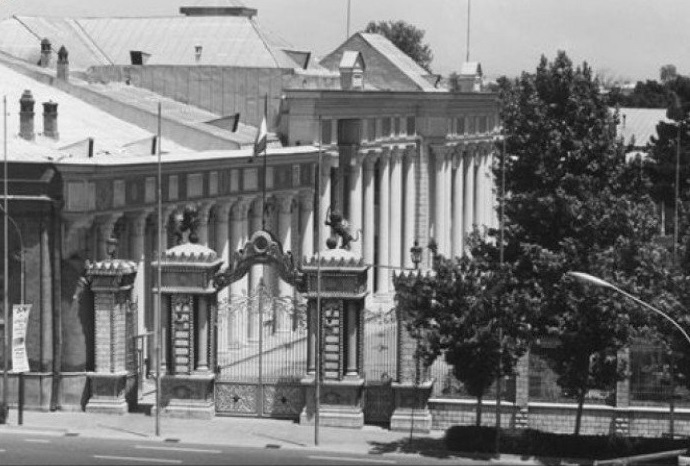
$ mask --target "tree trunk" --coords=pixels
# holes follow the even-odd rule
[[[575,435],[579,435],[581,426],[581,420],[583,412],[583,408],[585,397],[585,391],[580,391],[578,394],[577,401],[578,405],[576,414]]]
[[[476,426],[481,426],[482,418],[482,408],[483,410],[482,396],[478,396],[477,399],[476,420]]]

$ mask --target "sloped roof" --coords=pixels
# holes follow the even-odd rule
[[[100,154],[123,155],[134,155],[125,145],[133,142],[151,138],[152,134],[136,126],[119,119],[53,87],[43,84],[0,64],[0,95],[7,95],[8,119],[8,157],[12,160],[35,161],[58,160],[71,155],[78,158],[85,155],[82,145],[78,144],[91,136],[94,140],[94,153],[97,158]],[[36,137],[34,141],[27,141],[19,137],[19,100],[24,90],[30,90],[35,100],[34,113],[34,125]],[[58,123],[59,141],[43,136],[42,103],[51,100],[58,103]],[[166,150],[184,152],[190,151],[170,141],[165,141]],[[66,146],[74,146],[74,151],[60,149]]]
[[[77,18],[29,17],[22,16],[8,19],[0,23],[0,49],[14,56],[35,64],[40,57],[40,40],[47,37],[56,51],[62,44],[68,49],[71,69],[84,70],[90,66],[111,64],[126,65],[131,64],[130,51],[141,51],[151,55],[147,64],[184,65],[196,64],[240,67],[291,68],[301,66],[282,49],[295,50],[288,43],[274,34],[264,30],[252,19],[240,16],[195,16],[112,18]],[[202,46],[200,61],[195,58],[195,46]]]
[[[619,108],[619,122],[617,126],[617,132],[618,136],[622,137],[625,145],[628,145],[634,142],[634,146],[640,148],[645,146],[649,143],[652,136],[656,136],[656,127],[660,121],[668,122],[672,121],[666,117],[666,109],[632,108]],[[615,108],[610,110],[614,112]]]
[[[389,40],[385,37],[379,34],[367,33],[360,33],[363,38],[390,61],[394,65],[417,84],[423,91],[438,91],[423,77],[430,74],[407,55],[398,48]]]
[[[431,75],[383,36],[378,34],[358,32],[349,38],[334,51],[321,60],[320,64],[329,70],[337,71],[343,55],[349,51],[356,51],[361,53],[365,63],[376,63],[376,66],[369,66],[365,79],[365,88],[386,89],[402,91],[447,92],[447,89],[437,88],[426,79]]]

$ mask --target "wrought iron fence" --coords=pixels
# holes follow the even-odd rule
[[[307,357],[306,301],[297,294],[290,296],[276,296],[274,289],[262,283],[249,295],[233,295],[219,304],[218,318],[219,336],[225,332],[225,337],[219,337],[218,346],[218,368],[220,379],[237,381],[256,382],[261,378],[264,383],[271,383],[303,377],[306,373]]]
[[[364,316],[364,337],[363,341],[364,359],[364,375],[367,381],[378,381],[387,382],[395,379],[397,364],[397,340],[398,324],[394,308],[388,311],[373,311],[366,309]]]

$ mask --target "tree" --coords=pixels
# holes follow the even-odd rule
[[[677,70],[675,65],[671,64],[667,64],[660,68],[660,78],[661,82],[665,84],[669,82],[677,77]]]
[[[535,306],[527,301],[528,294],[524,293],[514,276],[510,265],[500,266],[496,246],[476,237],[471,259],[467,256],[450,260],[439,255],[435,257],[435,275],[400,276],[395,279],[396,297],[399,308],[405,312],[408,331],[419,330],[425,335],[423,346],[419,353],[428,367],[438,356],[443,354],[447,363],[453,367],[453,374],[462,383],[469,394],[477,398],[476,424],[481,426],[483,398],[498,377],[514,375],[517,361],[527,350],[532,338],[532,328],[529,313]]]
[[[549,356],[551,365],[558,374],[558,383],[565,392],[575,397],[578,404],[574,433],[579,434],[583,405],[588,391],[611,386],[624,375],[624,368],[617,362],[616,355],[630,340],[630,318],[624,311],[619,298],[600,290],[590,290],[575,286],[564,274],[570,270],[584,271],[603,278],[634,280],[634,276],[620,272],[619,267],[626,259],[634,262],[625,246],[648,244],[658,229],[653,203],[648,195],[649,183],[638,162],[629,164],[615,134],[617,115],[611,114],[588,65],[575,67],[564,52],[559,52],[552,63],[543,56],[535,73],[525,73],[503,93],[502,115],[507,136],[506,186],[507,190],[505,212],[509,235],[507,250],[521,281],[534,283],[533,289],[539,291],[541,320],[536,323],[544,333],[558,338],[558,346]]]
[[[402,20],[396,21],[372,21],[367,24],[364,32],[381,34],[428,72],[431,73],[430,65],[433,58],[433,54],[428,44],[423,43],[425,32]]]

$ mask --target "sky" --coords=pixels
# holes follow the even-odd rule
[[[490,77],[519,75],[523,71],[534,71],[542,54],[552,59],[558,50],[565,50],[575,63],[587,61],[593,69],[607,77],[623,81],[658,79],[660,66],[674,64],[680,74],[690,74],[690,1],[686,0],[351,0],[350,33],[362,30],[370,20],[403,20],[425,31],[424,41],[428,43],[434,54],[432,71],[445,75],[458,70],[466,57],[468,1],[471,1],[470,60],[480,62],[485,74]],[[312,51],[321,57],[335,48],[347,37],[347,0],[244,0],[245,4],[258,9],[258,22],[265,28],[279,35],[297,48]],[[197,0],[0,0],[0,19],[13,15],[46,16],[164,16],[177,15],[180,6]]]

